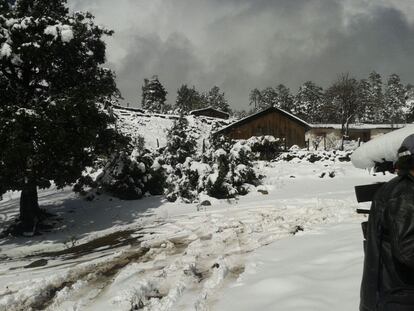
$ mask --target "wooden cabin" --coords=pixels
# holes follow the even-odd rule
[[[301,119],[279,108],[271,107],[242,119],[218,131],[215,135],[223,134],[232,139],[248,139],[254,136],[272,135],[276,138],[285,139],[285,144],[287,148],[289,148],[294,145],[301,147],[306,147],[305,137],[305,133],[310,129],[310,125]]]
[[[200,109],[191,111],[190,113],[191,115],[200,116],[204,116],[214,118],[227,119],[229,118],[229,114],[214,108],[210,107]]]

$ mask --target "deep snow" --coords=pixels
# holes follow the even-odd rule
[[[40,193],[41,204],[60,218],[54,221],[59,229],[30,239],[12,238],[0,241],[0,309],[9,311],[37,309],[52,310],[130,310],[135,307],[145,310],[319,310],[355,310],[357,305],[362,257],[360,223],[365,217],[355,214],[356,204],[352,186],[390,179],[390,175],[371,176],[367,171],[355,169],[351,163],[326,161],[313,163],[294,161],[273,163],[259,162],[255,167],[268,176],[257,190],[268,191],[267,196],[253,189],[251,193],[236,200],[212,200],[212,206],[202,207],[192,204],[168,203],[158,196],[127,202],[103,196],[92,202],[81,200],[68,190],[59,191],[52,189]],[[18,212],[18,194],[8,193],[0,203],[0,214],[4,223]],[[320,178],[323,172],[335,172],[335,178]]]
[[[361,254],[362,246],[360,225],[351,221],[336,225],[327,225],[315,228],[311,232],[301,233],[293,237],[288,237],[256,251],[247,261],[245,273],[240,278],[221,293],[220,298],[214,310],[223,311],[230,310],[247,311],[251,310],[272,311],[278,310],[301,311],[343,311],[358,310],[359,302],[359,288],[363,262]]]
[[[128,109],[124,109],[116,106],[113,111],[118,121],[117,123],[122,133],[134,139],[139,135],[145,138],[145,147],[149,149],[154,149],[158,147],[165,147],[167,140],[166,132],[172,127],[174,121],[178,119],[178,115],[159,114],[145,113]],[[201,150],[202,141],[208,138],[215,128],[219,129],[226,125],[230,124],[233,120],[227,120],[205,117],[198,117],[190,115],[185,116],[189,123],[189,131],[197,141],[200,149]]]

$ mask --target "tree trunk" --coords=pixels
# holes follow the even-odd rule
[[[38,221],[40,214],[40,210],[38,200],[37,188],[36,184],[32,182],[29,182],[24,185],[21,193],[20,202],[20,220],[22,224],[22,228],[24,232],[33,232]]]

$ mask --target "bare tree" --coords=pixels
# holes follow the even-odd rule
[[[346,137],[349,133],[349,125],[361,111],[362,107],[359,94],[359,84],[357,80],[348,76],[350,75],[346,73],[347,74],[341,74],[333,85],[327,90],[326,94],[327,98],[331,104],[336,110],[338,114],[341,124],[341,128],[342,134]]]

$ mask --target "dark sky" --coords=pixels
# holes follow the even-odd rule
[[[89,10],[95,15],[97,22],[115,30],[114,36],[108,40],[108,65],[116,72],[118,85],[126,100],[135,106],[139,104],[143,79],[156,74],[169,92],[168,101],[174,104],[177,88],[183,83],[194,85],[200,90],[207,90],[217,84],[226,94],[233,109],[247,109],[249,91],[254,87],[262,88],[284,83],[294,91],[306,80],[312,80],[325,87],[342,72],[348,72],[359,78],[367,76],[370,71],[375,70],[386,76],[394,72],[399,73],[404,83],[414,82],[414,0],[115,0],[68,0],[71,8],[78,10]]]

